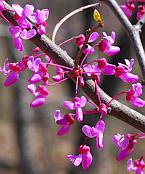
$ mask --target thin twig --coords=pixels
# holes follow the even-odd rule
[[[91,5],[84,6],[73,11],[67,15],[57,23],[54,29],[52,36],[52,40],[55,44],[55,40],[57,32],[62,24],[68,19],[74,15],[86,9],[94,7],[98,5],[99,5],[99,3],[95,3],[93,4],[89,4]]]

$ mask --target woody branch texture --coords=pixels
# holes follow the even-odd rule
[[[31,41],[50,57],[58,64],[69,67],[74,67],[74,61],[65,51],[55,44],[46,36],[41,36],[37,34],[36,36],[31,39]],[[143,132],[145,132],[145,115],[142,114],[126,106],[115,100],[113,100],[110,105],[111,109],[109,113],[109,115],[113,116],[129,124],[134,127]],[[130,34],[131,37],[134,45],[144,78],[145,78],[145,57],[143,48],[140,39],[139,33],[134,26],[134,29],[131,24],[128,20],[120,11],[115,1],[116,0],[102,0],[103,3],[103,1],[109,5],[114,11],[117,15],[121,22],[125,27]],[[97,104],[98,104],[98,100],[96,96],[95,89],[95,85],[93,81],[86,75],[84,76],[85,84],[82,88],[84,92],[91,100]],[[2,12],[5,17],[6,18],[14,25],[16,26],[17,24],[13,17],[14,13],[11,11],[13,10],[11,6],[5,2],[4,1],[5,8],[6,10]],[[111,99],[103,90],[99,88],[100,95],[101,99],[104,103],[108,103]],[[75,81],[75,78],[71,80]]]

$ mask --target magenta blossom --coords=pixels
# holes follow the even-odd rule
[[[5,8],[3,2],[3,0],[0,0],[0,11],[3,11]]]
[[[129,171],[133,171],[134,173],[135,174],[143,174],[144,172],[143,171],[145,168],[145,162],[141,159],[143,158],[136,160],[133,161],[132,159],[129,159],[127,162],[127,170]]]
[[[115,32],[111,32],[111,34],[109,37],[104,31],[103,34],[104,36],[98,45],[99,49],[99,51],[104,52],[106,55],[111,56],[115,55],[116,54],[120,51],[120,48],[117,46],[111,46],[114,44],[116,35]]]
[[[43,105],[45,103],[45,99],[48,94],[48,91],[45,86],[41,85],[39,85],[36,89],[36,85],[35,84],[31,84],[27,86],[28,91],[33,95],[35,96],[35,97],[30,104],[30,107],[34,107],[32,108],[37,107]]]
[[[46,32],[46,21],[48,18],[49,14],[49,10],[47,9],[40,10],[36,10],[36,12],[34,12],[34,6],[32,5],[27,4],[24,8],[24,9],[20,6],[17,4],[13,4],[12,6],[15,10],[16,11],[15,20],[17,20],[20,27],[24,29],[28,28],[32,28],[32,24],[28,21],[28,19],[32,22],[36,24],[37,30],[37,32],[41,35],[45,34]]]
[[[76,97],[71,101],[65,101],[64,103],[64,107],[67,109],[71,110],[75,110],[77,121],[80,122],[83,120],[83,114],[82,107],[84,107],[86,103],[86,99],[83,95],[82,97],[78,98],[80,97]]]
[[[134,149],[134,145],[137,143],[137,139],[136,136],[129,134],[126,136],[118,134],[116,135],[114,135],[112,139],[112,141],[119,149],[119,153],[116,157],[116,160],[122,160],[128,156],[133,150]]]
[[[82,163],[83,170],[84,168],[85,170],[88,169],[92,162],[92,156],[90,152],[90,147],[85,145],[80,145],[78,151],[79,151],[79,155],[67,155],[67,158],[76,166],[78,166]]]
[[[56,124],[61,125],[61,128],[58,130],[57,135],[61,136],[67,133],[68,133],[69,130],[71,125],[74,123],[74,118],[72,114],[70,113],[65,114],[62,118],[60,111],[61,110],[56,110],[55,115],[54,113],[54,117]]]
[[[131,17],[135,8],[135,4],[133,3],[138,2],[144,2],[144,0],[138,1],[140,0],[129,0],[131,1],[128,0],[125,4],[121,5],[120,6],[120,7],[126,16],[129,18]],[[137,8],[137,12],[136,19],[138,20],[142,19],[141,18],[145,13],[145,5],[139,5]]]
[[[138,6],[137,18],[136,16],[137,20],[138,20],[142,19],[141,18],[145,13],[145,5],[142,5]]]
[[[20,27],[20,28],[25,29],[32,28],[32,24],[28,21],[28,19],[31,20],[31,15],[32,15],[34,11],[34,6],[32,5],[28,5],[30,4],[25,5],[25,7],[23,8],[18,4],[12,4],[12,6],[16,13],[15,12],[14,19],[17,20],[18,24]]]
[[[45,34],[46,32],[46,28],[47,24],[46,26],[46,21],[48,18],[49,14],[49,10],[48,9],[45,9],[41,10],[36,10],[36,12],[31,15],[35,18],[33,18],[33,22],[36,23],[37,27],[37,32],[41,35]]]
[[[115,76],[121,79],[126,83],[133,83],[137,82],[139,78],[138,76],[131,73],[129,73],[133,70],[132,69],[134,63],[134,59],[131,59],[130,61],[127,59],[125,59],[125,62],[126,64],[119,63],[119,65],[116,69],[116,71]]]
[[[132,88],[131,89],[127,91],[126,100],[130,102],[133,106],[138,107],[143,107],[145,105],[145,101],[139,98],[138,98],[142,93],[142,85],[139,83],[135,83],[137,84],[132,84]]]
[[[64,77],[64,72],[62,68],[58,67],[56,67],[56,75],[52,77],[53,80],[57,82],[63,79]]]
[[[92,138],[96,138],[96,148],[99,149],[97,148],[102,148],[104,143],[103,136],[104,131],[105,127],[105,125],[104,121],[100,120],[101,121],[98,121],[96,125],[94,126],[96,127],[91,127],[87,125],[85,125],[82,127],[82,131],[87,137]]]
[[[22,39],[28,40],[35,36],[37,32],[41,35],[45,34],[46,30],[46,21],[48,17],[49,13],[48,9],[38,10],[34,13],[34,6],[32,5],[27,4],[24,8],[24,10],[20,5],[16,4],[13,4],[12,6],[14,9],[16,13],[15,12],[14,18],[17,22],[19,26],[10,26],[9,31],[9,32],[12,37],[14,45],[17,50],[22,51],[24,50],[24,45],[23,47]],[[32,26],[32,25],[29,21],[29,20],[37,25],[36,26],[37,29],[33,29]]]
[[[82,34],[76,38],[76,45],[81,49],[85,40],[85,36]],[[88,42],[89,43],[91,43],[97,40],[99,36],[99,34],[97,32],[93,32],[90,36]],[[84,54],[91,54],[95,52],[93,51],[95,51],[93,47],[88,44],[87,44],[85,49],[84,50]]]
[[[42,84],[46,86],[48,85],[48,81],[49,75],[47,72],[46,63],[43,63],[40,58],[36,58],[36,59],[32,56],[31,55],[28,59],[27,64],[28,67],[33,73],[29,79],[28,82],[31,84],[36,83],[41,81],[44,83]]]
[[[0,72],[2,72],[5,76],[6,74],[6,78],[4,82],[4,86],[7,87],[12,85],[17,82],[17,81],[19,78],[19,73],[24,70],[25,70],[26,66],[25,63],[25,59],[20,60],[19,62],[13,63],[8,63],[8,59],[6,59],[4,63],[4,65],[2,69],[0,66]]]
[[[116,66],[108,63],[107,62],[105,58],[100,58],[102,59],[97,60],[95,65],[84,65],[84,68],[83,68],[86,73],[87,71],[87,74],[92,78],[90,79],[97,80],[98,84],[100,81],[100,76],[101,74],[106,75],[114,75],[115,73]]]
[[[135,9],[135,5],[132,3],[128,2],[124,3],[126,4],[120,5],[120,7],[126,16],[129,18],[131,17],[134,9]]]
[[[29,39],[30,39],[36,35],[36,31],[35,29],[31,29],[27,31],[28,30],[24,29],[22,31],[21,27],[17,26],[10,26],[9,28],[9,32],[12,37],[13,41],[13,43],[16,49],[20,51],[23,51],[24,49],[23,42],[22,44],[22,39],[28,40]]]

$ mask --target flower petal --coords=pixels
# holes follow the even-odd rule
[[[13,85],[15,82],[16,84],[16,82],[19,78],[19,74],[16,72],[10,72],[12,73],[8,74],[4,82],[4,86],[7,87]]]
[[[88,42],[94,42],[97,38],[98,40],[99,34],[97,32],[93,32],[90,36]]]
[[[36,87],[36,85],[35,84],[31,84],[27,86],[28,91],[35,96],[37,96]]]
[[[82,131],[87,137],[92,138],[96,136],[97,134],[96,128],[95,130],[89,126],[88,125],[84,125],[82,128]]]
[[[36,73],[32,75],[28,80],[29,83],[36,83],[40,81],[41,81],[42,78],[41,78],[40,74]]]
[[[122,150],[124,151],[120,151],[118,155],[116,156],[116,160],[120,161],[121,160],[122,160],[128,156],[131,152],[132,151],[128,151]]]
[[[82,161],[82,156],[80,155],[74,156],[76,155],[67,155],[67,157],[75,166],[79,166]]]
[[[62,118],[60,112],[60,110],[56,110],[54,115],[55,123],[58,119],[59,120]]]
[[[78,122],[82,122],[83,120],[83,113],[82,108],[76,108],[76,117]]]
[[[25,28],[21,33],[20,35],[22,39],[28,40],[29,39],[33,38],[36,34],[36,30],[35,29],[31,29],[27,31]]]
[[[15,47],[18,51],[23,51],[24,49],[24,47],[21,39],[19,38],[14,38],[13,41],[13,43]]]
[[[58,130],[57,134],[58,136],[62,136],[67,133],[69,132],[70,126],[71,125],[64,125]]]
[[[83,154],[82,157],[82,165],[83,169],[86,169],[84,170],[88,169],[92,162],[92,156],[90,152]]]
[[[118,52],[119,54],[120,48],[116,46],[110,46],[106,47],[106,48],[104,52],[106,55],[111,56],[116,55]]]
[[[74,103],[70,101],[64,101],[64,106],[65,108],[70,110],[74,110]]]
[[[30,107],[36,108],[34,107],[37,107],[43,105],[45,102],[45,98],[42,96],[38,96],[31,102]]]

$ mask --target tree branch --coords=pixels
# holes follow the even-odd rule
[[[129,20],[119,6],[116,1],[117,0],[99,0],[102,2],[106,3],[113,11],[116,16],[117,16],[121,23],[123,25],[127,32],[130,37],[131,40],[133,45],[136,52],[137,57],[141,70],[143,77],[144,80],[145,78],[145,51],[144,51],[140,36],[140,34],[141,26],[139,29],[139,25],[137,22],[137,25],[132,25]],[[144,18],[143,18],[141,22],[142,24],[143,25],[145,21]]]
[[[64,66],[72,67],[74,66],[74,62],[72,58],[63,50],[58,46],[51,41],[47,36],[42,36],[36,35],[35,37],[30,40],[36,45],[50,57],[57,63]],[[145,116],[134,110],[114,100],[111,104],[111,110],[109,114],[127,123],[141,131],[145,132]],[[85,75],[84,77],[85,81],[85,85],[82,87],[83,91],[87,94],[89,98],[97,104],[98,104],[98,101],[95,92],[95,85],[93,81],[87,76]],[[5,17],[14,25],[17,25],[16,21],[14,21],[13,17],[14,13],[9,10],[13,10],[12,9],[5,1],[4,4],[6,8],[6,10],[2,12]],[[101,99],[104,103],[108,103],[111,99],[107,94],[100,89],[99,90],[101,98]],[[73,79],[74,81],[76,80],[74,79]]]

